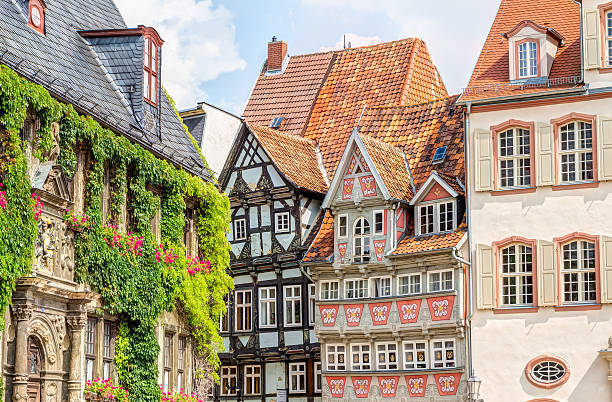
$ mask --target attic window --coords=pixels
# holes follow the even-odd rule
[[[154,105],[157,105],[158,83],[158,46],[149,37],[145,37],[144,60],[143,89],[143,95],[145,100]]]
[[[282,122],[284,119],[284,117],[275,117],[270,124],[270,127],[273,128],[279,128],[282,123]]]
[[[30,0],[29,5],[29,14],[28,25],[36,31],[44,35],[45,33],[45,6],[41,1],[37,0]]]
[[[446,156],[447,150],[447,146],[437,147],[436,149],[433,156],[432,160],[432,164],[436,164],[441,163],[443,162]]]
[[[518,74],[519,78],[538,77],[538,43],[535,41],[528,40],[517,44],[518,62]]]

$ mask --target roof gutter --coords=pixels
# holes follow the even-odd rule
[[[520,103],[529,100],[549,99],[552,98],[561,97],[565,95],[577,95],[587,93],[587,91],[583,86],[574,88],[541,92],[536,92],[528,94],[513,95],[484,99],[480,99],[472,101],[465,101],[461,100],[457,102],[458,105],[469,106],[479,106],[491,104],[505,104]]]

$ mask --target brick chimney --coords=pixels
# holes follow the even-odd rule
[[[278,41],[276,37],[272,37],[272,41],[268,43],[268,52],[267,67],[267,71],[277,71],[282,70],[283,62],[287,53],[287,46],[286,42],[282,41]]]

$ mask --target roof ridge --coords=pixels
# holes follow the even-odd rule
[[[297,140],[308,143],[314,146],[318,145],[317,144],[314,140],[301,136],[287,133],[281,130],[273,129],[269,127],[257,124],[251,123],[250,124],[247,120],[246,122],[249,127],[256,127],[261,128],[267,131],[276,135],[278,134],[285,137]]]
[[[405,108],[422,106],[430,104],[443,102],[446,101],[451,100],[451,98],[458,98],[461,94],[456,94],[445,97],[438,98],[430,101],[420,103],[410,104],[401,104],[387,105],[373,106],[369,106],[365,109],[382,109],[401,108]]]
[[[347,51],[363,50],[380,46],[383,46],[395,43],[405,42],[417,40],[423,42],[422,38],[416,37],[409,37],[390,41],[382,42],[370,45],[367,45],[342,49],[330,50],[322,52],[316,52],[301,54],[293,55],[289,54],[290,57],[304,57],[317,55],[321,55],[331,53],[341,53]]]

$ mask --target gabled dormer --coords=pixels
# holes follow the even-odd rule
[[[518,24],[511,30],[501,35],[508,40],[509,64],[509,76],[511,82],[543,79],[544,80],[548,78],[559,47],[564,46],[564,40],[563,36],[553,29],[538,24],[531,20],[524,20]]]
[[[457,179],[450,177],[443,177],[434,170],[409,203],[415,207],[415,219],[414,223],[415,235],[427,235],[452,232],[458,227],[463,217],[464,209],[464,204],[463,199],[464,191]]]

